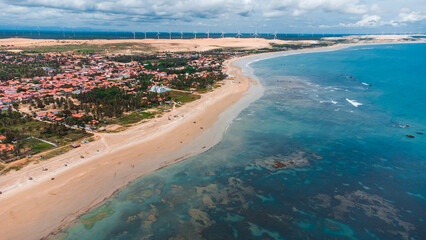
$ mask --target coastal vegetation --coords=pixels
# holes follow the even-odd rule
[[[135,123],[160,116],[174,107],[199,99],[201,93],[205,93],[218,86],[218,82],[228,77],[222,72],[222,62],[233,55],[240,55],[244,52],[216,50],[199,53],[190,52],[125,55],[102,55],[103,48],[124,48],[133,47],[133,44],[95,45],[82,44],[77,46],[67,45],[41,47],[36,50],[26,49],[20,53],[0,52],[0,106],[2,110],[0,117],[0,133],[4,138],[0,159],[5,163],[25,158],[30,158],[35,154],[46,152],[44,159],[69,151],[68,146],[73,142],[91,135],[91,132],[107,131],[110,125],[121,125],[116,131]],[[7,170],[19,168],[16,164],[6,169]]]
[[[118,119],[118,123],[122,125],[125,125],[137,123],[145,119],[151,119],[155,117],[157,113],[158,112],[133,112],[129,114]]]
[[[136,123],[159,116],[175,107],[199,99],[200,95],[221,86],[220,81],[228,78],[222,71],[224,61],[230,57],[256,53],[280,51],[329,45],[333,42],[319,42],[315,44],[272,44],[268,48],[249,50],[238,48],[215,49],[203,52],[155,53],[148,53],[150,48],[149,44],[124,43],[110,44],[66,44],[49,46],[27,47],[20,53],[0,52],[0,104],[2,110],[0,122],[0,132],[4,137],[4,146],[0,157],[3,162],[9,162],[39,153],[46,152],[46,158],[55,156],[69,150],[70,143],[91,135],[91,132],[108,131],[109,125],[120,125],[114,132]],[[127,51],[131,54],[105,54],[119,51]],[[144,53],[132,54],[139,51]]]
[[[56,123],[51,123],[39,121],[34,119],[29,116],[16,111],[9,110],[0,112],[0,136],[1,142],[0,161],[6,163],[49,150],[59,146],[63,146],[69,143],[91,135],[83,130],[73,129],[67,128],[63,125]]]
[[[134,51],[151,51],[152,47],[148,43],[141,44],[143,43],[122,43],[100,44],[90,44],[84,43],[82,44],[68,44],[45,46],[38,46],[24,47],[20,49],[24,52],[22,53],[34,54],[57,53],[63,53],[86,54],[105,53],[118,52],[127,50]],[[14,47],[3,47],[3,51],[4,50],[10,49]],[[59,41],[60,43],[64,41]]]
[[[48,70],[52,70],[57,71],[63,63],[60,58],[54,60],[47,57],[41,55],[37,55],[31,56],[19,53],[17,54],[8,54],[0,52],[0,81],[6,81],[12,79],[30,78],[48,75]]]

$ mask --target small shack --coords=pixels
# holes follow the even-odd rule
[[[70,147],[77,148],[81,146],[79,143],[75,143],[70,145],[72,146]]]

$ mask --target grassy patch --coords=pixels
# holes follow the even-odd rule
[[[202,94],[212,91],[212,89],[206,88],[199,88],[201,89],[197,89],[197,92],[201,94]]]
[[[65,146],[57,149],[52,150],[45,154],[43,158],[40,158],[40,160],[46,160],[54,157],[65,153],[69,151],[74,148],[69,146]]]
[[[50,144],[43,142],[40,141],[40,142],[36,144],[32,147],[32,151],[35,153],[38,153],[51,148],[53,147],[55,147]]]
[[[32,138],[32,139],[25,140],[23,143],[24,148],[30,148],[32,152],[32,153],[29,154],[34,154],[39,153],[48,149],[50,149],[54,147],[53,145],[46,143],[37,139]]]
[[[6,173],[13,170],[18,171],[26,165],[27,164],[21,163],[17,164],[16,164],[4,170],[3,172]]]
[[[223,84],[221,83],[217,83],[213,85],[213,89],[221,87]]]
[[[180,102],[184,103],[191,102],[197,100],[201,98],[201,96],[184,92],[176,91],[171,91],[170,94],[171,99],[176,102]]]
[[[154,112],[133,112],[129,114],[118,119],[119,124],[123,124],[123,125],[136,123],[139,122],[144,119],[150,119],[155,117],[156,113]]]
[[[67,138],[72,140],[68,140],[71,141],[75,141],[81,139],[85,137],[88,137],[94,135],[91,133],[86,133],[88,132],[85,133],[81,131],[75,131],[71,132],[65,136]]]

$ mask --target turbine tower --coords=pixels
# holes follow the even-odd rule
[[[133,32],[133,39],[135,39],[135,32]]]
[[[238,33],[236,36],[238,38],[240,38],[242,35],[239,30]]]
[[[171,32],[169,32],[169,39],[171,40],[172,39]]]
[[[253,35],[256,39],[258,36],[257,29]]]
[[[275,30],[274,35],[274,40],[278,39],[277,38],[277,32]]]
[[[197,32],[198,31],[194,30],[194,39],[197,39]]]
[[[147,34],[145,30],[144,35],[145,39],[147,39]]]
[[[224,38],[225,37],[225,33],[222,29],[221,38]]]
[[[160,40],[160,33],[158,31],[156,35],[158,40],[159,38]]]
[[[180,35],[181,39],[183,39],[183,32],[181,30]]]
[[[207,34],[207,39],[211,38],[209,36],[209,34],[210,34],[208,29]]]

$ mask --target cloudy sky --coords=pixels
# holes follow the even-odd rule
[[[426,0],[256,0],[107,0],[0,0],[0,27],[7,28],[35,28],[39,27],[77,28],[87,28],[103,30],[142,31],[188,31],[235,32],[239,31],[246,32],[264,32],[325,33],[354,33],[409,32],[426,33]]]

